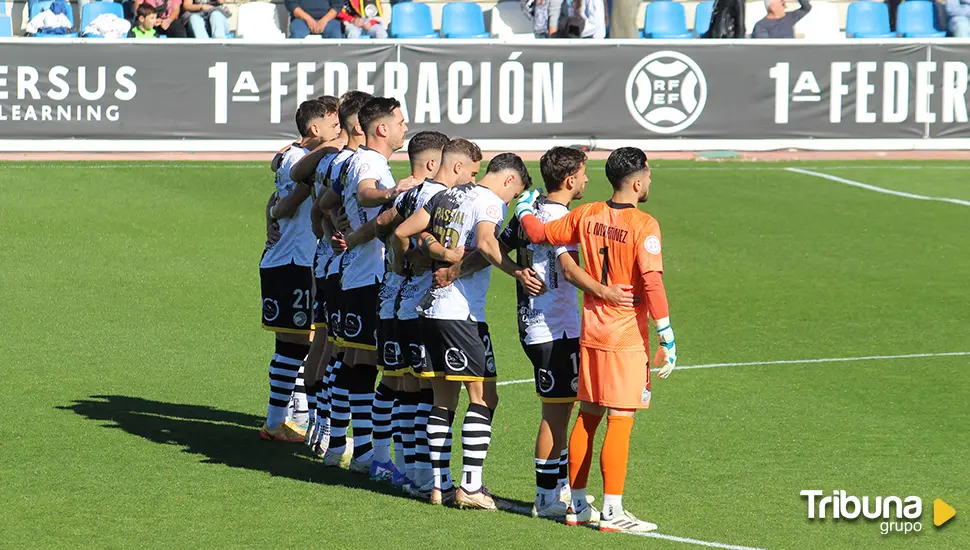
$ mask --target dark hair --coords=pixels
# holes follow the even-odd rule
[[[146,17],[153,13],[158,13],[158,9],[149,5],[146,3],[141,3],[136,11],[136,17]]]
[[[627,178],[633,174],[645,170],[647,166],[647,159],[646,155],[642,150],[632,147],[623,147],[612,152],[607,160],[605,168],[606,175],[614,189],[619,189]]]
[[[433,151],[440,153],[448,142],[448,137],[438,131],[420,131],[410,138],[408,146],[408,155],[413,170],[415,161],[418,160],[419,155],[428,151]]]
[[[317,118],[325,117],[335,112],[335,105],[315,99],[311,99],[303,102],[298,108],[295,117],[297,128],[303,138],[309,136],[311,121]]]
[[[374,123],[382,119],[392,115],[394,110],[400,107],[399,101],[393,98],[381,97],[374,97],[360,108],[358,115],[358,120],[366,136],[370,132]]]
[[[324,95],[317,98],[316,97],[316,101],[322,103],[324,107],[326,112],[325,117],[338,112],[339,104],[339,99],[333,96]]]
[[[576,173],[587,160],[586,154],[578,149],[563,147],[554,147],[546,152],[540,159],[540,172],[547,191],[558,191],[566,178]]]
[[[442,156],[450,154],[458,154],[466,156],[473,162],[480,162],[483,157],[479,146],[468,140],[461,138],[456,138],[448,142],[443,149]]]
[[[358,114],[362,107],[374,97],[369,93],[353,90],[345,93],[339,100],[338,115],[341,128],[349,134],[352,129],[350,122],[350,118]]]
[[[517,173],[524,184],[525,189],[529,189],[532,184],[531,178],[524,162],[519,156],[513,153],[501,153],[491,159],[486,170],[486,174],[496,173],[509,170]]]

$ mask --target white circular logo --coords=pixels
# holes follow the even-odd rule
[[[627,80],[626,87],[626,103],[630,112],[639,124],[650,131],[661,134],[672,134],[687,128],[697,120],[704,108],[707,97],[706,79],[699,66],[689,57],[678,52],[665,50],[648,55],[635,65]]]
[[[307,316],[303,311],[299,311],[293,314],[293,321],[296,326],[301,327],[305,326],[307,320]]]
[[[651,397],[651,393],[649,389],[645,388],[642,393],[641,397],[641,401],[644,405],[645,404],[649,403]]]
[[[344,334],[349,337],[355,337],[359,335],[362,329],[362,325],[360,319],[356,314],[348,313],[345,317],[345,321],[343,326]]]
[[[650,235],[645,241],[645,249],[650,253],[655,255],[660,254],[661,250],[661,244],[659,239],[655,236]]]
[[[571,382],[571,388],[573,392],[577,392],[579,383],[578,377],[574,377]]]
[[[265,321],[270,322],[276,320],[279,314],[279,307],[277,301],[269,298],[263,299],[263,317]]]
[[[494,356],[490,355],[486,357],[486,368],[489,373],[496,373],[496,365],[495,361]]]
[[[423,345],[420,345],[411,343],[409,344],[410,348],[411,358],[411,366],[415,367],[420,369],[424,367],[425,361],[425,349]]]
[[[383,360],[385,366],[396,366],[400,364],[400,355],[401,351],[398,342],[385,342],[383,350]]]
[[[538,374],[538,383],[540,392],[547,393],[551,391],[555,387],[555,382],[554,378],[552,374],[549,370],[545,369],[539,369]]]
[[[463,351],[454,347],[446,349],[445,356],[445,360],[447,367],[455,371],[462,371],[466,369],[468,365],[468,359]]]

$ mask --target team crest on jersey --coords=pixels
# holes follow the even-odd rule
[[[502,218],[502,214],[500,208],[495,205],[489,205],[486,210],[486,215],[491,218],[496,220],[500,220]]]
[[[468,365],[468,359],[465,353],[461,350],[452,346],[445,351],[445,360],[447,367],[455,371],[462,371],[466,369]]]
[[[645,241],[644,245],[646,250],[650,253],[655,255],[660,254],[661,250],[661,243],[659,239],[655,236],[651,235]]]
[[[577,392],[578,390],[578,383],[579,385],[578,377],[574,377],[571,382],[571,388],[573,392]]]
[[[538,381],[540,392],[547,393],[552,391],[555,386],[555,381],[554,377],[550,371],[546,369],[539,369],[538,374]]]
[[[348,337],[352,338],[357,336],[361,333],[362,327],[361,320],[356,314],[348,313],[345,317],[345,321],[343,327],[344,334]]]
[[[278,302],[273,299],[267,298],[263,300],[263,317],[265,321],[270,322],[275,321],[279,314],[279,309]]]
[[[641,395],[641,403],[645,404],[649,404],[651,396],[651,392],[648,388],[644,388],[644,389]]]
[[[496,373],[496,365],[495,360],[493,355],[489,355],[486,359],[486,370],[490,373]]]
[[[301,327],[305,326],[307,322],[307,314],[301,311],[299,311],[293,314],[293,321],[296,326]]]
[[[340,316],[338,312],[333,312],[335,313],[330,314],[330,325],[335,329],[333,330],[338,330],[340,326]]]

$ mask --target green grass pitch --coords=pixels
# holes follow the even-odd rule
[[[56,164],[0,165],[0,358],[0,531],[8,547],[383,548],[689,548],[675,540],[604,534],[513,514],[464,512],[415,502],[353,475],[326,469],[299,446],[261,442],[257,430],[265,412],[272,334],[261,330],[257,266],[264,239],[263,206],[273,183],[266,164]],[[637,415],[624,503],[632,512],[659,524],[662,535],[761,548],[969,548],[970,499],[970,356],[957,356],[722,367],[679,371],[654,385],[652,410]],[[648,209],[664,231],[665,278],[682,365],[970,351],[970,207],[886,195],[784,170],[785,165],[658,162]],[[539,406],[530,384],[503,385],[484,479],[495,495],[530,503],[535,489],[532,456]],[[844,490],[857,496],[918,495],[925,503],[920,534],[881,536],[878,521],[808,521],[803,489]],[[970,167],[927,163],[812,164],[813,170],[889,189],[932,196],[970,199]],[[516,341],[513,280],[494,272],[488,310],[500,376],[506,380],[530,378],[532,369]],[[602,200],[610,194],[601,163],[591,162],[587,200]],[[940,530],[932,526],[932,499],[941,497],[957,509],[957,518]],[[590,489],[600,500],[601,479],[595,466]]]

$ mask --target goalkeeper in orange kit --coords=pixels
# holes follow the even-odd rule
[[[584,294],[578,397],[581,402],[580,412],[569,440],[569,479],[572,490],[572,500],[567,517],[568,524],[597,524],[602,531],[646,532],[656,530],[655,524],[640,520],[623,509],[622,500],[634,414],[637,409],[649,408],[651,395],[649,349],[649,318],[653,318],[660,342],[657,360],[664,362],[658,374],[661,379],[668,377],[676,364],[676,352],[662,276],[661,236],[658,221],[636,207],[648,198],[651,174],[645,154],[638,149],[626,147],[613,151],[606,164],[606,176],[615,190],[610,201],[585,204],[559,219],[543,224],[532,212],[537,192],[525,193],[516,206],[516,215],[531,242],[557,245],[580,244],[587,273],[605,285],[631,285],[640,302],[632,308],[613,306],[592,295]],[[591,464],[595,432],[605,412],[607,416],[607,431],[601,455],[601,466],[605,492],[602,515],[586,502],[586,488]]]

